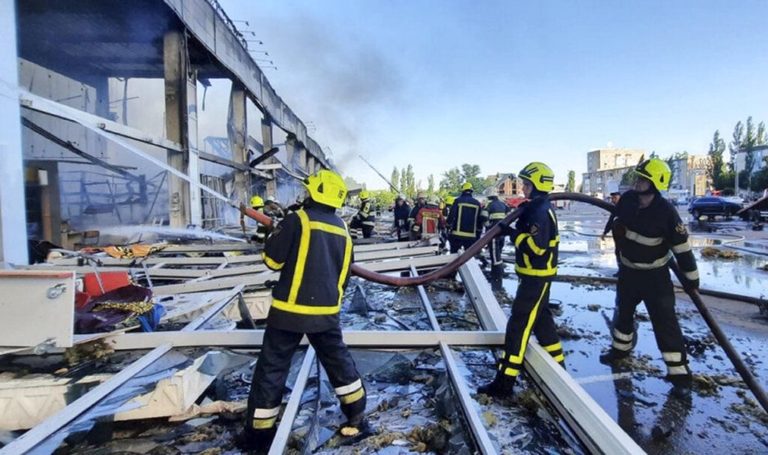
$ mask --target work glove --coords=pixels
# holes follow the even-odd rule
[[[686,292],[695,291],[699,291],[700,279],[692,280],[683,279],[681,284]]]

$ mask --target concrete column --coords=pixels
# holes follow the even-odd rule
[[[171,30],[164,35],[164,62],[166,137],[182,145],[183,152],[168,151],[168,164],[178,170],[186,174],[199,185],[199,168],[197,128],[196,76],[191,69],[187,58],[186,39],[181,30]],[[175,176],[169,176],[170,208],[170,224],[174,227],[184,227],[190,223],[200,225],[202,216],[201,209],[200,190],[195,186],[195,191],[190,191],[190,184]]]
[[[247,111],[246,107],[247,99],[245,89],[239,84],[233,82],[230,96],[232,129],[234,133],[230,138],[234,162],[248,165],[247,126]],[[235,171],[235,199],[248,205],[247,201],[250,189],[250,172],[240,171]]]
[[[263,151],[266,152],[272,148],[274,143],[273,139],[272,122],[270,116],[265,113],[261,123]],[[277,198],[277,190],[276,179],[274,178],[266,183],[266,190],[268,194],[261,196],[273,195]],[[266,163],[272,162],[274,158],[266,159]],[[272,173],[273,177],[274,173]]]
[[[286,139],[286,160],[288,165],[292,171],[296,171],[296,160],[299,147],[299,144],[294,134],[289,134]]]
[[[2,184],[0,188],[0,261],[15,264],[28,264],[25,201],[24,175],[21,133],[19,98],[15,90],[18,85],[18,70],[17,40],[15,1],[0,2],[0,25],[7,34],[6,38],[0,42],[0,74],[4,75],[6,84],[0,84],[0,121],[3,127],[0,137],[0,180]]]

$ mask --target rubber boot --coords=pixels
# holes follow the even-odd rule
[[[267,454],[270,448],[276,433],[276,427],[272,427],[267,429],[249,429],[239,434],[236,438],[236,443],[240,448],[256,454]]]
[[[477,392],[480,394],[484,394],[492,397],[501,398],[507,398],[513,396],[513,389],[517,378],[513,376],[508,376],[501,373],[497,373],[493,381],[477,388]]]
[[[665,378],[673,384],[671,391],[672,396],[682,399],[686,398],[690,396],[692,391],[692,374],[682,374],[680,375],[669,375]]]
[[[599,356],[599,360],[601,364],[611,365],[620,360],[629,357],[631,351],[623,351],[611,348],[604,352]]]

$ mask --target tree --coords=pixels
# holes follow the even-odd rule
[[[745,160],[744,175],[739,171],[739,187],[748,189],[751,185],[751,180],[752,172],[754,168],[756,160],[754,151],[754,147],[756,143],[756,136],[751,116],[747,118],[745,137],[741,147],[745,154]]]
[[[400,188],[399,183],[399,177],[400,175],[398,170],[396,166],[393,169],[390,179],[391,184],[397,188]],[[394,188],[393,191],[394,193]]]
[[[479,193],[485,190],[486,186],[485,179],[480,176],[481,170],[479,165],[475,165],[465,163],[461,165],[462,175],[463,180],[472,184],[474,189],[475,193]]]
[[[575,171],[569,169],[568,174],[568,179],[567,184],[565,190],[567,192],[573,192],[575,189]]]
[[[710,144],[708,153],[709,159],[707,166],[707,176],[710,182],[717,188],[721,188],[722,178],[725,171],[724,166],[723,154],[725,150],[725,141],[720,137],[719,130],[716,130],[713,137],[712,143]]]
[[[443,177],[440,182],[440,189],[448,193],[453,194],[459,194],[462,183],[462,174],[458,168],[454,167],[443,173]]]
[[[728,165],[730,170],[733,171],[735,170],[735,164],[737,155],[741,148],[742,143],[744,138],[744,128],[742,122],[738,121],[734,128],[732,136],[732,140],[729,144],[730,160]]]
[[[435,192],[435,181],[434,176],[435,175],[431,174],[428,177],[428,183],[427,192],[430,196],[434,194]]]
[[[408,164],[406,172],[406,193],[409,197],[413,198],[416,194],[416,186],[413,168],[412,164]]]
[[[400,193],[405,195],[407,196],[406,192],[407,188],[407,183],[406,170],[407,169],[403,168],[400,170],[400,174],[399,185]]]
[[[766,143],[766,130],[765,123],[761,121],[758,125],[756,134],[755,135],[755,145],[765,145]]]
[[[752,180],[750,190],[758,192],[762,191],[768,188],[768,157],[765,156],[763,166],[758,172],[756,172]]]

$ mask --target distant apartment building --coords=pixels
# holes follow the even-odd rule
[[[500,198],[512,198],[522,194],[522,181],[513,173],[496,173],[498,174],[487,176],[485,180],[495,182],[487,188],[489,189],[493,188],[497,189]]]
[[[619,184],[624,174],[635,167],[645,155],[645,151],[638,149],[607,148],[593,150],[587,153],[587,172],[582,175],[582,192],[588,194],[599,197],[603,197],[611,192],[619,190]]]
[[[701,196],[705,195],[709,185],[707,174],[707,168],[710,161],[708,155],[690,155],[677,159],[669,160],[669,162],[672,173],[672,179],[669,193],[670,197],[682,197]]]

